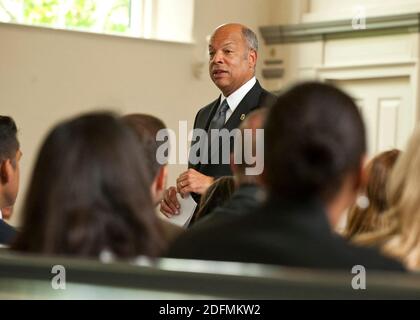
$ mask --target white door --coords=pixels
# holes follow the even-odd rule
[[[416,115],[410,91],[410,81],[409,77],[399,77],[397,78],[363,79],[359,80],[345,80],[331,81],[336,85],[343,89],[356,99],[358,105],[362,111],[367,129],[368,139],[368,152],[371,157],[379,153],[393,148],[404,149],[409,138],[414,129]]]

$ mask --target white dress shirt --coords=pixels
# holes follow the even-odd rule
[[[0,212],[0,220],[2,220],[3,219],[1,209]]]
[[[220,103],[219,107],[222,103],[226,99],[229,106],[229,110],[226,113],[226,119],[225,123],[228,121],[231,116],[243,99],[256,83],[257,79],[254,77],[251,79],[242,86],[228,97],[226,98],[222,92],[221,96]]]

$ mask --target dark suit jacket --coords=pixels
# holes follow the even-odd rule
[[[260,187],[254,184],[241,184],[238,188],[233,194],[226,204],[213,210],[210,214],[204,217],[195,223],[194,222],[194,227],[199,225],[211,223],[217,219],[223,219],[227,217],[237,216],[247,214],[255,210],[261,206],[261,193],[263,192]]]
[[[170,249],[167,256],[175,258],[226,261],[268,264],[295,267],[322,269],[342,269],[350,272],[355,265],[362,265],[368,270],[393,270],[400,271],[404,270],[401,264],[382,256],[376,250],[352,246],[331,230],[324,210],[320,204],[315,201],[304,203],[288,203],[277,200],[269,202],[252,213],[228,219],[218,220],[213,223],[194,227],[181,236]]]
[[[232,130],[238,128],[242,120],[241,117],[260,107],[267,107],[274,104],[276,97],[261,87],[258,81],[256,83],[243,99],[225,125],[224,129]],[[197,113],[194,124],[194,129],[201,129],[208,131],[210,123],[214,116],[220,104],[220,96],[219,98],[203,108]],[[229,164],[201,164],[203,163],[193,164],[189,163],[189,168],[192,168],[205,175],[214,177],[229,176],[233,175]],[[198,140],[192,142],[193,146]]]
[[[10,245],[11,243],[14,239],[17,234],[16,230],[12,227],[2,220],[0,220],[0,244],[5,245]]]

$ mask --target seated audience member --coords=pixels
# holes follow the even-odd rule
[[[153,257],[159,255],[165,245],[157,218],[154,213],[150,193],[151,178],[143,162],[142,151],[133,132],[123,124],[121,120],[109,113],[91,113],[59,124],[51,131],[44,142],[37,159],[23,208],[23,227],[11,249],[23,252],[96,258],[100,257],[102,253],[110,253],[114,258],[127,259],[142,255]]]
[[[366,171],[367,181],[365,189],[365,195],[368,200],[366,208],[356,204],[350,211],[348,215],[348,219],[344,234],[348,239],[353,240],[359,236],[380,230],[387,226],[383,218],[383,213],[389,208],[386,193],[386,187],[388,184],[390,174],[400,154],[400,151],[395,149],[380,154],[371,160],[365,168]]]
[[[234,180],[237,186],[235,192],[231,195],[229,200],[222,206],[215,208],[204,218],[199,221],[200,223],[209,223],[214,220],[219,218],[223,218],[245,214],[259,207],[264,197],[264,193],[259,185],[258,175],[251,171],[251,174],[247,174],[247,170],[250,169],[255,168],[256,164],[254,163],[246,163],[243,152],[245,148],[243,144],[241,148],[235,148],[234,150],[242,161],[236,164],[234,160],[235,154],[232,152],[231,159],[232,172],[234,173]],[[260,108],[250,113],[242,123],[239,128],[243,139],[246,129],[252,133],[252,149],[253,155],[258,156],[256,149],[256,130],[263,129],[263,125],[268,112],[268,108]]]
[[[168,171],[167,163],[163,165],[157,161],[157,150],[164,142],[157,141],[156,137],[159,131],[167,128],[163,121],[153,116],[144,114],[131,114],[123,117],[122,119],[124,123],[134,130],[141,148],[144,152],[142,156],[147,169],[151,174],[153,178],[150,188],[154,205],[158,206],[163,199],[164,191],[165,193]],[[184,231],[184,229],[160,219],[165,236],[168,241],[171,241]]]
[[[0,245],[9,245],[16,236],[16,230],[5,222],[2,220],[9,218],[12,212],[12,208],[16,199],[19,187],[19,163],[21,156],[20,146],[17,137],[17,128],[15,123],[12,118],[4,116],[0,116]]]
[[[410,140],[406,149],[397,162],[391,174],[387,190],[389,205],[389,210],[384,213],[384,219],[387,219],[387,227],[375,233],[371,234],[364,239],[363,244],[379,246],[385,254],[392,256],[402,261],[409,270],[420,271],[420,198],[419,185],[420,163],[420,128],[417,128]]]
[[[366,151],[365,128],[359,111],[352,99],[341,91],[329,85],[317,83],[304,83],[296,86],[282,95],[269,113],[265,128],[265,169],[262,175],[262,181],[267,190],[267,199],[263,206],[251,213],[228,219],[221,219],[209,225],[193,228],[180,237],[168,252],[169,257],[271,264],[296,267],[351,270],[355,265],[361,265],[371,270],[404,270],[399,263],[384,257],[374,250],[352,246],[332,231],[344,211],[355,199],[361,186],[364,159]]]
[[[201,198],[198,211],[194,215],[192,223],[190,225],[194,224],[199,221],[202,221],[202,219],[209,216],[216,208],[223,207],[230,199],[235,190],[235,182],[234,178],[230,176],[226,176],[217,179],[207,190]]]

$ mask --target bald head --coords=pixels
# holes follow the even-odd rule
[[[216,85],[222,92],[226,98],[255,76],[255,70],[257,59],[258,42],[255,33],[244,25],[238,24],[226,24],[217,28],[212,35],[209,46],[209,56],[210,54],[209,70],[211,78]]]
[[[212,35],[212,39],[215,36],[218,31],[223,32],[232,32],[240,34],[241,32],[244,42],[245,40],[247,47],[248,45],[248,49],[255,50],[253,51],[258,52],[258,48],[259,48],[257,35],[251,29],[244,25],[236,23],[232,23],[228,24],[225,24],[220,26],[216,28]]]

